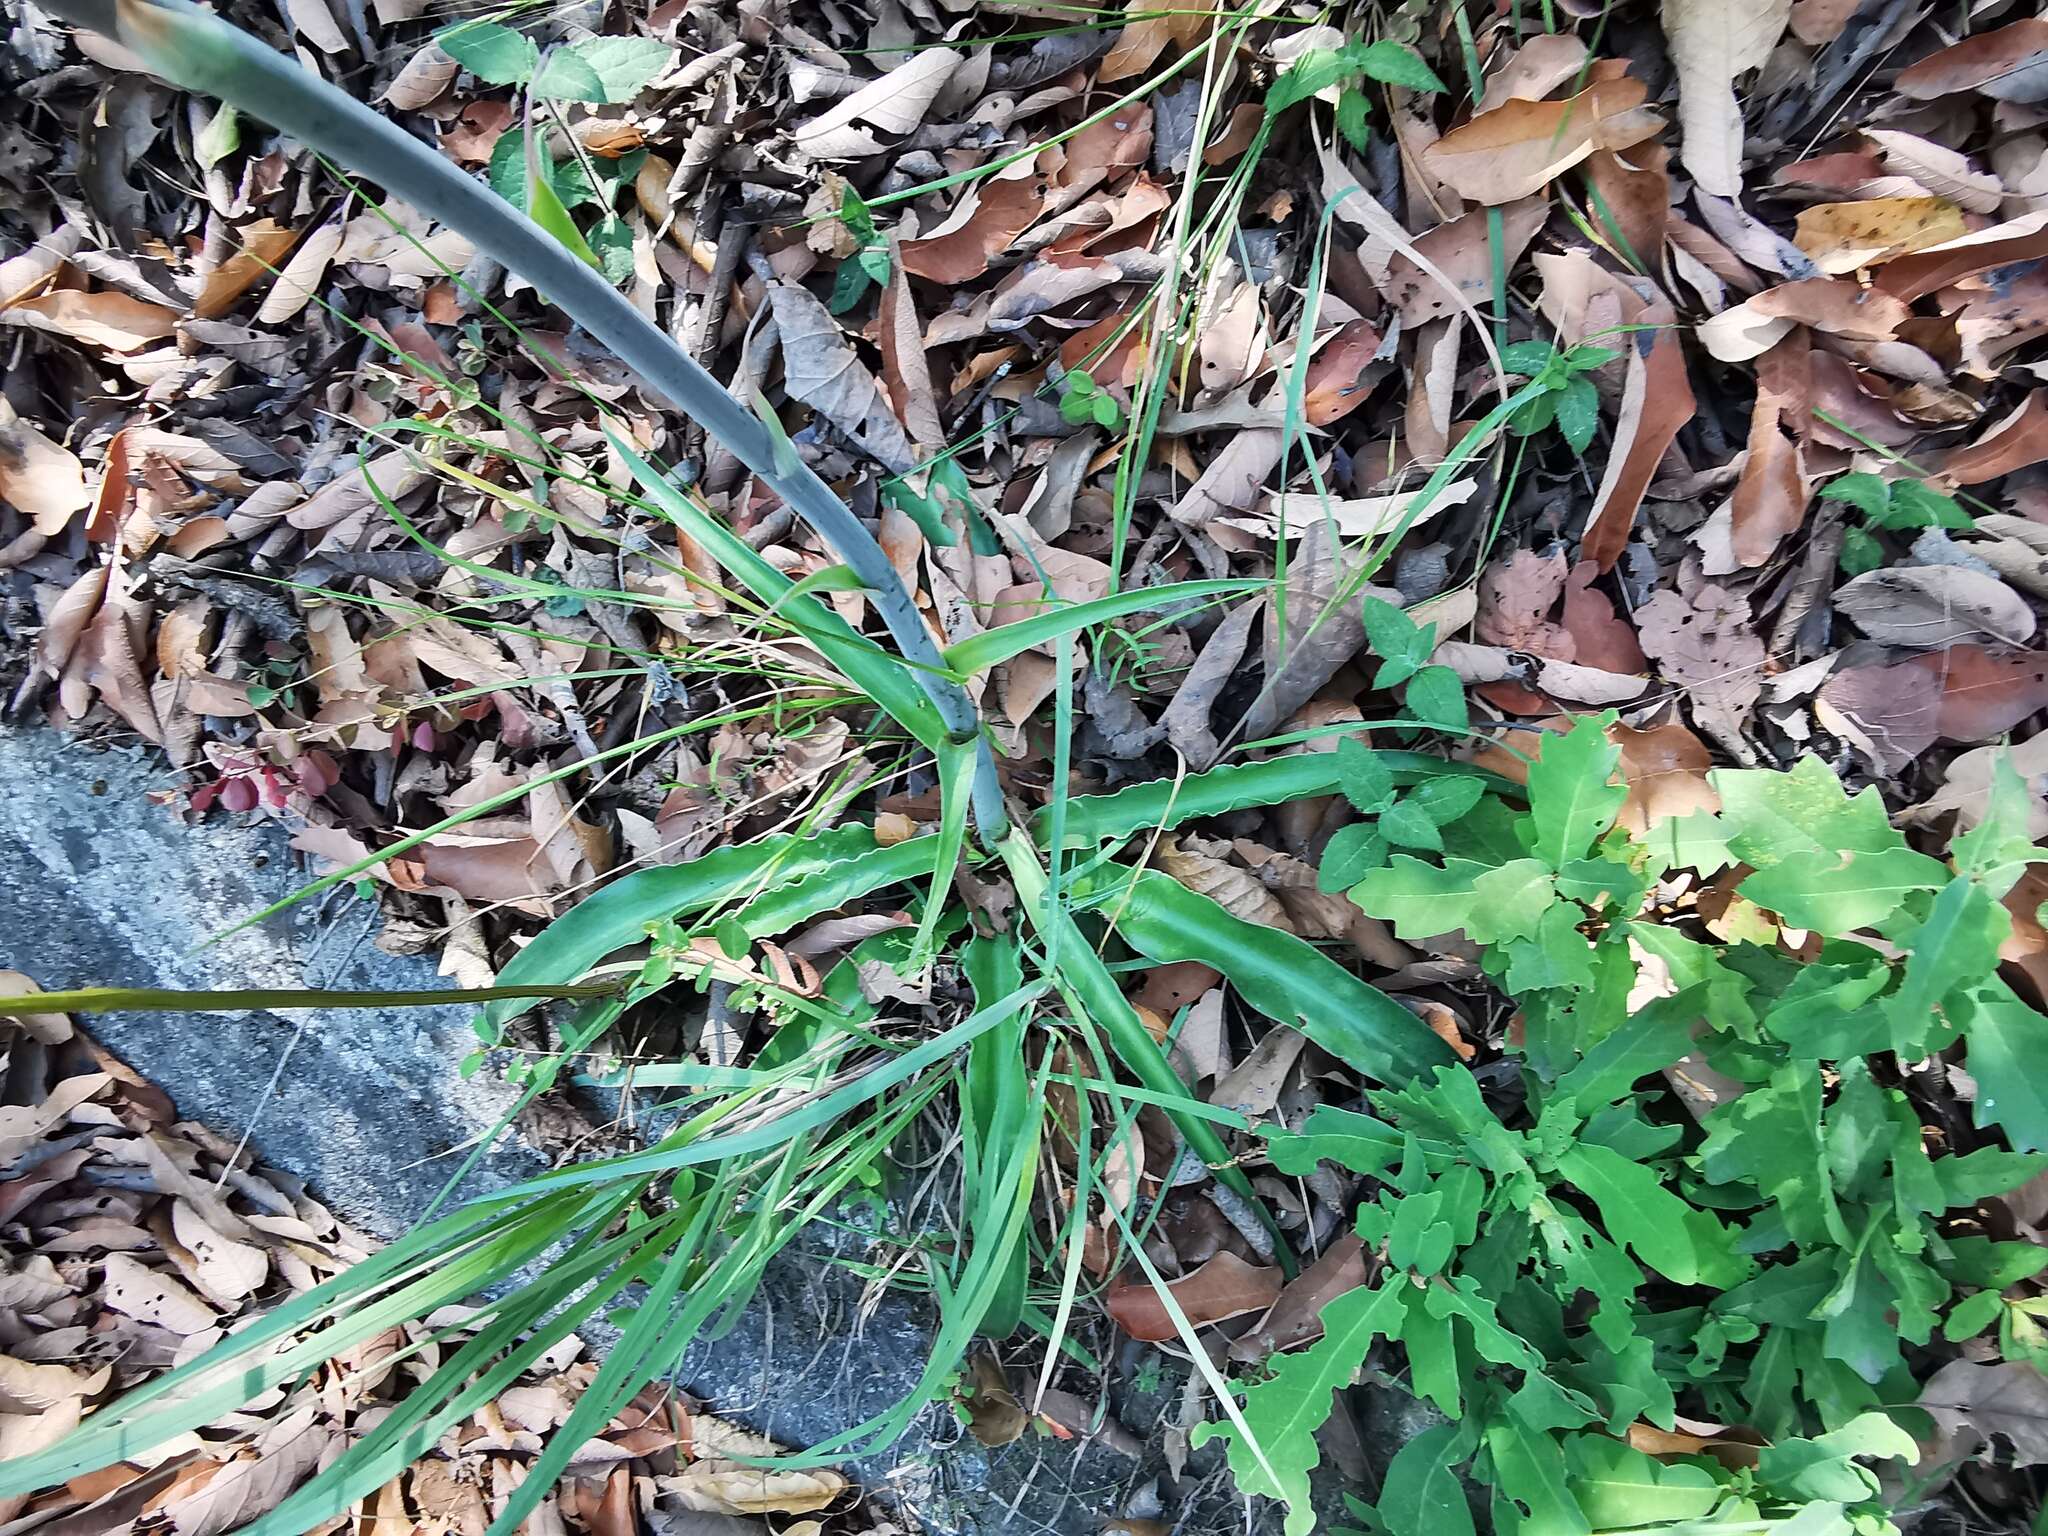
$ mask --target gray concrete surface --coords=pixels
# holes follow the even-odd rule
[[[259,986],[423,989],[444,986],[428,960],[387,955],[371,942],[380,918],[373,907],[342,888],[201,949],[200,944],[294,890],[307,879],[278,827],[221,814],[190,828],[146,796],[173,781],[140,752],[102,751],[49,731],[0,727],[0,966],[22,971],[50,990],[100,983],[197,989]],[[183,1114],[230,1136],[248,1133],[262,1158],[305,1179],[342,1219],[387,1239],[406,1228],[514,1095],[488,1072],[462,1081],[455,1066],[475,1044],[466,1009],[450,1007],[319,1013],[107,1014],[89,1021],[94,1036],[170,1093]],[[544,1169],[541,1155],[512,1138],[500,1143],[478,1175],[497,1185]]]
[[[175,781],[143,752],[100,750],[50,731],[0,726],[0,967],[22,971],[49,989],[106,983],[212,989],[250,986],[421,989],[443,985],[427,959],[393,957],[376,948],[377,910],[341,889],[200,949],[199,944],[291,892],[307,878],[278,826],[220,813],[190,827],[146,797]],[[301,1177],[338,1216],[381,1238],[397,1236],[425,1209],[470,1144],[492,1126],[513,1092],[490,1070],[463,1081],[456,1068],[475,1043],[466,1008],[299,1013],[107,1014],[88,1021],[94,1036],[173,1096],[182,1114],[231,1137],[249,1133],[260,1158]],[[757,1298],[728,1332],[689,1351],[677,1379],[716,1411],[796,1447],[817,1444],[888,1408],[914,1387],[930,1352],[926,1311],[895,1292],[872,1304],[849,1273],[793,1254],[773,1265]],[[979,1531],[1094,1533],[1148,1471],[1112,1451],[1033,1439],[987,1452],[937,1407],[894,1446],[845,1467],[866,1490],[937,1536]],[[471,1189],[499,1186],[543,1169],[542,1154],[510,1137],[485,1160]]]

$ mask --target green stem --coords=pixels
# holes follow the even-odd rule
[[[101,1013],[123,1011],[211,1012],[297,1008],[367,1009],[371,1008],[462,1005],[507,999],[592,999],[612,996],[626,989],[622,978],[616,982],[567,985],[520,985],[465,989],[412,990],[241,989],[225,990],[101,987],[0,997],[0,1017],[55,1013]]]

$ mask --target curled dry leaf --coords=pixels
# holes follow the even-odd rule
[[[1163,870],[1191,890],[1209,897],[1234,915],[1246,921],[1290,932],[1294,930],[1280,901],[1253,873],[1232,863],[1227,859],[1228,846],[1190,836],[1177,843],[1162,843],[1155,853],[1155,862]]]
[[[1823,273],[1846,274],[1954,240],[1969,233],[1957,205],[1938,197],[1891,197],[1818,205],[1802,210],[1797,219],[1794,240]]]
[[[1601,82],[1561,103],[1512,99],[1443,135],[1423,153],[1426,167],[1462,197],[1486,205],[1506,204],[1539,192],[1560,174],[1599,150],[1623,150],[1659,132],[1663,121],[1644,104],[1648,93],[1642,82],[1625,77]]]
[[[2033,102],[2048,99],[2048,20],[2035,15],[1964,39],[1901,71],[1893,84],[1902,94],[1922,101],[1950,94],[1971,90],[2002,101]]]
[[[2019,646],[2034,634],[2037,622],[2029,605],[1996,578],[1963,566],[1941,565],[1873,570],[1853,578],[1836,591],[1834,604],[1871,638],[1889,644],[1927,650],[1941,649],[1960,641],[2002,641]]]
[[[89,293],[73,289],[59,289],[15,302],[0,312],[0,323],[22,325],[113,352],[130,353],[174,335],[178,318],[176,311],[112,291]]]
[[[1866,737],[1881,746],[1894,766],[1902,766],[1938,740],[1979,743],[2002,735],[2048,704],[2048,657],[2034,652],[2001,653],[1967,643],[1898,663],[1842,668],[1821,687],[1820,699]]]
[[[1736,77],[1763,66],[1782,34],[1792,11],[1792,0],[1663,0],[1661,16],[1668,49],[1679,78],[1680,156],[1698,186],[1719,197],[1734,198],[1742,192],[1743,118],[1736,94]]]
[[[1623,551],[1643,497],[1668,447],[1698,410],[1685,367],[1673,307],[1661,301],[1644,307],[1624,341],[1627,351],[1625,384],[1611,450],[1587,525],[1581,552],[1601,573],[1610,570]]]
[[[2031,390],[2020,405],[1981,435],[1976,442],[1948,454],[1940,463],[1941,474],[1960,485],[1978,485],[2048,459],[2048,388]]]
[[[1167,1289],[1190,1324],[1197,1327],[1271,1307],[1282,1291],[1282,1271],[1276,1266],[1254,1265],[1230,1252],[1219,1253],[1188,1275],[1167,1284]],[[1151,1342],[1179,1338],[1178,1328],[1153,1284],[1143,1280],[1113,1283],[1103,1301],[1112,1321],[1134,1338]]]
[[[29,519],[37,533],[52,537],[63,530],[78,512],[93,504],[93,493],[87,486],[81,460],[67,448],[45,436],[34,423],[21,420],[12,404],[0,395],[0,497]]]
[[[876,381],[823,303],[795,283],[776,283],[768,292],[781,343],[787,392],[826,417],[839,430],[892,472],[906,472],[915,466],[908,435],[888,405]]]
[[[1659,591],[1636,611],[1638,635],[1645,653],[1657,662],[1666,679],[1682,688],[1696,724],[1743,763],[1754,757],[1741,732],[1761,692],[1767,653],[1763,640],[1754,630],[1745,598],[1712,582],[1702,582],[1690,600],[1675,591]]]
[[[742,1465],[733,1461],[706,1459],[693,1462],[677,1476],[656,1478],[656,1486],[687,1509],[726,1514],[804,1514],[826,1509],[838,1500],[848,1485],[844,1476],[828,1469],[796,1469]]]
[[[1502,63],[1489,70],[1476,111],[1483,113],[1499,107],[1512,99],[1541,100],[1560,85],[1578,79],[1589,63],[1586,43],[1569,31],[1538,33],[1523,44],[1508,51]]]
[[[816,160],[856,160],[883,151],[888,142],[912,132],[921,125],[927,111],[963,61],[964,55],[950,48],[930,48],[913,53],[905,63],[836,103],[828,112],[797,127],[792,136],[797,147]]]
[[[1803,524],[1812,485],[1805,472],[1800,434],[1810,414],[1811,382],[1810,352],[1804,331],[1794,331],[1757,360],[1757,393],[1751,416],[1748,455],[1730,503],[1732,553],[1742,567],[1760,567],[1774,555],[1781,542]]]
[[[1720,800],[1706,776],[1714,763],[1710,749],[1693,732],[1675,718],[1640,730],[1617,722],[1608,728],[1608,738],[1619,750],[1619,772],[1629,791],[1617,819],[1626,830],[1639,835],[1656,822],[1702,810],[1719,810]]]

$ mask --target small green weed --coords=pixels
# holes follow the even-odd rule
[[[1839,476],[1820,490],[1821,499],[1844,503],[1862,514],[1862,521],[1847,528],[1839,560],[1844,572],[1853,576],[1881,567],[1887,560],[1876,530],[1912,531],[1930,527],[1965,530],[1975,527],[1975,519],[1952,497],[1931,489],[1924,480],[1912,478],[1889,480],[1869,472],[1853,472]]]

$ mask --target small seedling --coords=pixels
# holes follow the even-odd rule
[[[1966,530],[1975,526],[1974,520],[1953,497],[1932,490],[1923,479],[1887,480],[1873,473],[1857,472],[1842,475],[1820,490],[1821,499],[1845,503],[1863,514],[1863,522],[1847,527],[1839,563],[1844,572],[1854,576],[1884,565],[1886,554],[1874,530],[1906,531],[1932,527]]]
[[[1548,342],[1532,340],[1511,344],[1502,350],[1502,361],[1507,371],[1527,377],[1539,389],[1509,416],[1509,429],[1519,436],[1531,436],[1555,425],[1575,454],[1583,455],[1591,444],[1600,418],[1598,392],[1587,374],[1619,356],[1615,350],[1583,343],[1561,349]]]
[[[1111,431],[1120,430],[1125,420],[1123,407],[1084,370],[1067,370],[1061,377],[1059,409],[1062,419],[1070,425],[1079,426],[1093,424]]]

